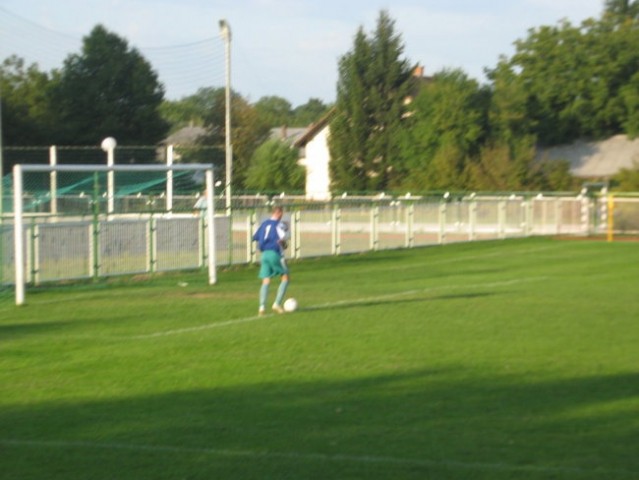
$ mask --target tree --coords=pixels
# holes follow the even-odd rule
[[[371,38],[367,37],[361,26],[355,37],[353,49],[340,59],[337,92],[336,113],[330,125],[329,145],[331,152],[330,170],[334,189],[354,191],[384,190],[398,183],[402,172],[399,163],[399,134],[406,109],[405,102],[413,85],[412,68],[408,61],[402,58],[403,48],[400,36],[395,33],[394,22],[383,10],[379,16],[376,29]]]
[[[107,136],[114,136],[120,145],[154,145],[166,136],[168,126],[158,113],[163,98],[164,90],[151,66],[136,49],[131,49],[125,40],[97,25],[84,40],[81,54],[71,54],[65,61],[53,91],[53,103],[57,113],[57,120],[60,130],[56,141],[61,144],[74,145],[95,145]]]
[[[588,19],[577,28],[565,21],[554,27],[545,26],[530,30],[528,38],[516,42],[516,53],[509,59],[502,59],[497,69],[491,72],[492,79],[501,83],[494,83],[495,93],[502,101],[499,110],[503,121],[509,114],[507,108],[509,95],[514,93],[516,101],[514,115],[518,117],[522,105],[526,105],[529,131],[524,134],[535,134],[542,145],[569,143],[579,138],[599,139],[623,132],[633,123],[626,120],[633,115],[634,98],[627,86],[639,68],[639,30],[636,19],[625,17],[621,20],[617,17],[605,14],[601,20]]]
[[[292,106],[286,99],[276,96],[266,96],[261,98],[255,103],[254,107],[263,122],[271,128],[291,125],[292,115]]]
[[[634,162],[633,168],[624,168],[621,170],[613,177],[612,182],[615,191],[630,192],[639,192],[639,162]]]
[[[488,133],[489,141],[509,145],[521,138],[529,136],[535,131],[536,124],[529,114],[528,109],[529,97],[522,76],[516,74],[513,68],[508,63],[503,56],[495,69],[486,71],[488,77],[492,83],[488,114]]]
[[[269,126],[263,122],[256,110],[249,102],[236,92],[231,92],[231,130],[233,162],[232,186],[236,189],[245,189],[245,180],[252,156],[258,146],[265,141],[269,133]],[[216,89],[210,99],[211,107],[205,119],[204,125],[209,133],[200,139],[200,144],[210,146],[223,146],[225,142],[225,94],[224,89]],[[210,160],[217,168],[219,178],[224,171],[225,157],[223,149]]]
[[[11,56],[5,60],[0,67],[0,87],[2,107],[3,140],[6,145],[17,146],[50,145],[52,124],[49,96],[51,85],[51,79],[49,75],[39,70],[37,64],[26,66],[24,60],[16,56]]]
[[[305,169],[297,163],[299,152],[280,140],[273,139],[267,141],[257,148],[252,158],[246,177],[246,187],[257,191],[266,192],[299,191],[304,189]]]
[[[626,113],[624,123],[623,122],[624,129],[630,138],[636,138],[639,134],[639,71],[633,75],[628,83],[622,87],[620,91]]]
[[[412,189],[447,189],[464,187],[464,172],[468,158],[477,154],[486,134],[486,113],[488,106],[488,92],[477,83],[460,70],[445,70],[434,75],[431,81],[421,87],[421,91],[410,105],[410,114],[405,123],[402,142],[402,156],[405,167],[403,185]]]
[[[173,132],[190,125],[202,126],[206,123],[206,119],[212,109],[219,107],[217,103],[220,99],[220,93],[224,88],[207,87],[198,89],[196,93],[182,98],[176,101],[164,100],[160,107],[160,113],[162,117],[170,126],[170,131]]]
[[[639,17],[639,1],[623,0],[605,0],[604,5],[604,16],[611,16],[622,20],[628,18],[635,18]]]
[[[305,127],[310,125],[318,120],[330,110],[330,106],[325,104],[319,99],[315,98],[311,98],[308,102],[295,108],[292,113],[292,118],[290,126],[295,127]]]

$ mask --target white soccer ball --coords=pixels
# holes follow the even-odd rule
[[[298,304],[296,299],[293,298],[289,298],[284,302],[283,307],[286,312],[293,312],[297,310]]]

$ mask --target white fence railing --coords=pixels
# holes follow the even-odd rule
[[[288,255],[294,259],[388,249],[408,248],[447,243],[546,235],[586,235],[607,232],[607,202],[584,196],[539,196],[524,198],[511,196],[467,197],[454,200],[430,199],[402,199],[343,202],[285,204],[285,219],[290,223],[292,235]],[[96,219],[81,216],[61,217],[53,216],[24,218],[25,281],[31,285],[60,281],[120,275],[203,268],[209,257],[206,218],[192,213],[139,213]],[[251,236],[258,223],[270,214],[271,202],[262,202],[259,207],[235,208],[231,217],[217,216],[215,222],[215,257],[217,266],[255,262],[258,258]],[[0,258],[3,284],[10,285],[14,280],[14,227],[11,218],[5,218],[0,226]],[[616,213],[623,226],[639,225],[639,202],[634,199],[617,200]]]

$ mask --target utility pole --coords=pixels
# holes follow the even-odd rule
[[[231,30],[229,24],[223,19],[219,21],[220,32],[225,44],[225,102],[225,160],[226,172],[225,176],[226,212],[227,216],[231,216],[231,206],[232,198],[231,193],[232,171],[232,164],[233,160],[232,153],[231,128]]]

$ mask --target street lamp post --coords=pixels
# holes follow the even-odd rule
[[[228,22],[223,19],[219,21],[220,32],[221,36],[225,43],[225,70],[226,74],[225,89],[225,157],[226,175],[225,183],[226,205],[226,213],[229,217],[231,213],[231,204],[232,158],[231,127],[231,66],[230,62],[231,48],[231,31]]]
[[[114,173],[111,168],[107,173],[107,213],[112,214],[114,210]],[[114,150],[117,144],[116,140],[112,137],[107,137],[101,142],[101,149],[107,153],[107,166],[112,167],[114,164]]]

